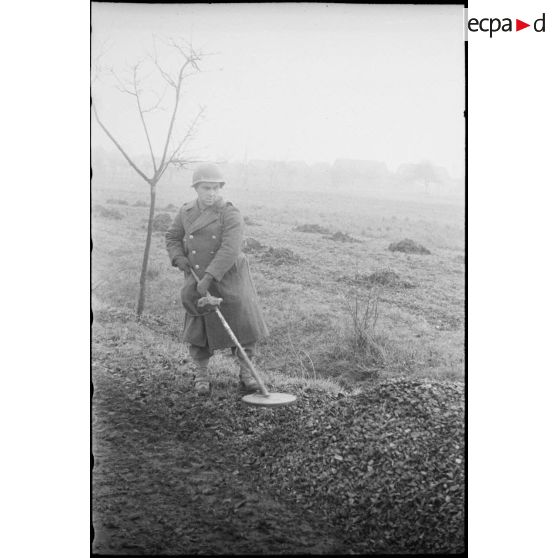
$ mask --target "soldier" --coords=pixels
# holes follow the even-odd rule
[[[185,283],[181,291],[181,301],[186,310],[184,338],[189,344],[189,353],[196,367],[194,390],[201,395],[209,395],[210,383],[207,369],[210,358],[217,349],[231,348],[240,366],[240,388],[245,393],[257,392],[258,386],[241,356],[214,311],[198,308],[197,301],[208,293],[224,299],[219,308],[251,360],[257,340],[269,334],[258,303],[246,257],[242,252],[244,222],[238,210],[229,202],[225,202],[219,194],[225,182],[219,168],[214,164],[202,164],[194,170],[192,186],[196,191],[197,199],[183,205],[166,234],[166,246],[172,265],[184,272]],[[191,272],[192,268],[200,280],[199,285]]]

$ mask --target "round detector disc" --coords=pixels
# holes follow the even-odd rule
[[[295,395],[284,393],[269,393],[269,396],[265,396],[258,392],[242,396],[242,400],[249,405],[269,407],[289,405],[295,402],[297,398]]]

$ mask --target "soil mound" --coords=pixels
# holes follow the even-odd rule
[[[292,229],[296,232],[313,233],[317,233],[326,235],[332,232],[327,228],[317,224],[303,224],[297,226]]]
[[[405,239],[398,242],[391,243],[387,248],[391,251],[395,251],[407,253],[430,255],[432,253],[423,246],[410,239]]]
[[[279,248],[269,247],[267,251],[262,254],[260,259],[274,265],[297,264],[303,261],[303,258],[298,255],[288,248]]]
[[[260,225],[262,224],[258,223],[249,217],[247,216],[246,216],[242,219],[244,219],[244,223],[248,226],[262,226]]]
[[[331,240],[339,242],[360,243],[362,243],[362,241],[355,238],[346,233],[340,232],[342,231],[337,231],[330,236],[324,237]]]
[[[93,213],[98,216],[104,218],[110,219],[119,220],[123,218],[123,216],[120,212],[115,209],[109,209],[99,204],[96,204],[93,209]]]
[[[171,216],[167,213],[160,213],[154,217],[153,222],[153,230],[159,232],[166,232],[170,226],[172,222]]]

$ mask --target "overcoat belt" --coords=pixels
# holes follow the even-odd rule
[[[178,256],[186,256],[191,267],[200,279],[208,272],[214,279],[210,288],[210,293],[223,299],[220,310],[241,344],[252,343],[269,334],[259,304],[246,257],[242,252],[244,222],[237,208],[219,198],[212,207],[201,210],[197,200],[183,205],[166,234],[166,246],[172,265]],[[186,312],[184,340],[196,346],[208,346],[211,350],[235,346],[215,312],[196,306],[200,296],[196,288],[196,280],[188,269],[185,273],[185,283],[181,290],[181,300]]]

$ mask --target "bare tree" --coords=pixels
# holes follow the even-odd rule
[[[416,167],[416,178],[422,182],[424,187],[424,193],[429,195],[431,184],[440,184],[440,179],[436,170],[436,168],[430,161],[426,160],[422,160]]]
[[[173,71],[164,68],[157,51],[155,39],[153,43],[153,50],[130,68],[130,75],[126,77],[115,72],[113,68],[103,69],[104,73],[112,77],[118,90],[132,98],[144,133],[153,169],[145,172],[134,162],[121,143],[109,129],[99,114],[94,97],[92,101],[92,112],[99,126],[120,152],[132,169],[150,186],[150,196],[149,217],[140,278],[140,286],[136,313],[139,318],[144,311],[147,273],[153,226],[157,186],[169,166],[187,167],[195,161],[193,157],[187,154],[186,149],[195,136],[206,107],[200,106],[189,122],[183,126],[177,125],[177,115],[184,98],[184,85],[186,80],[201,71],[199,65],[203,58],[209,54],[196,51],[190,43],[182,40],[169,39],[166,44],[177,56]],[[158,157],[153,146],[154,142],[146,121],[145,115],[160,109],[168,115],[168,122],[161,152]],[[151,69],[157,76],[158,91],[147,90],[144,84],[147,80],[145,71]],[[101,74],[100,57],[96,57],[91,65],[94,73],[93,84]],[[171,104],[167,110],[161,107],[170,90]],[[153,95],[155,99],[147,105],[147,99]]]

